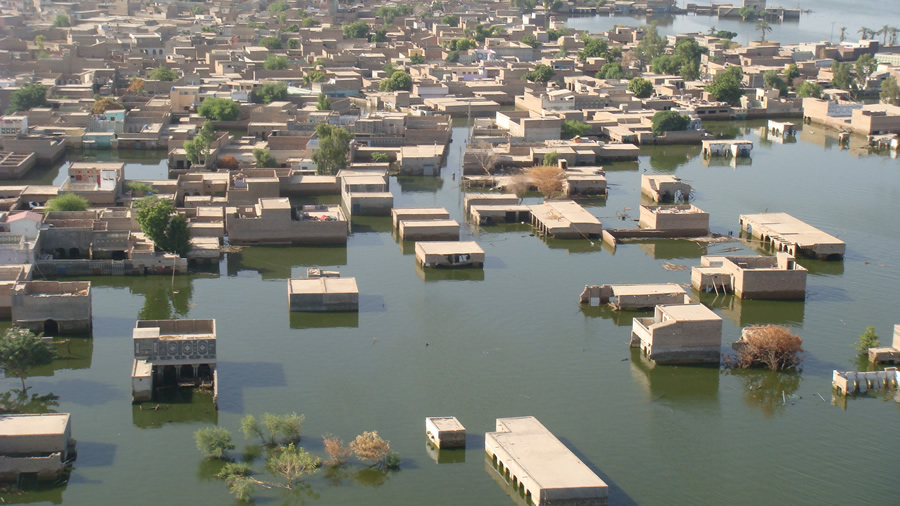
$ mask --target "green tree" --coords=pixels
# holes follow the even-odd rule
[[[278,82],[276,83],[267,83],[258,89],[253,91],[250,97],[252,102],[257,103],[269,104],[274,101],[282,101],[286,100],[288,95],[286,82]]]
[[[413,82],[411,76],[403,71],[396,71],[391,74],[390,79],[385,79],[380,82],[379,87],[379,91],[396,91],[400,90],[405,91],[411,91]]]
[[[315,472],[321,466],[321,459],[312,456],[306,450],[291,443],[285,447],[280,448],[272,452],[266,462],[266,468],[274,475],[282,478],[287,484],[287,488],[292,488],[296,482],[300,481],[304,477]]]
[[[869,348],[878,347],[880,343],[879,338],[875,330],[875,327],[866,327],[865,332],[859,335],[859,338],[855,346],[858,351],[865,353]]]
[[[253,437],[259,437],[262,444],[266,443],[265,433],[255,417],[251,414],[246,414],[240,421],[241,430],[246,439],[250,439]]]
[[[320,93],[317,100],[316,109],[321,111],[326,110],[332,110],[332,105],[329,98],[324,94]]]
[[[10,327],[0,339],[0,367],[7,377],[18,377],[22,383],[22,394],[26,392],[25,380],[30,369],[36,367],[50,364],[57,356],[56,348],[44,341],[27,329],[16,327]]]
[[[264,66],[265,70],[283,70],[288,68],[289,64],[288,60],[286,56],[276,55],[269,55],[264,62]]]
[[[317,70],[313,70],[306,72],[302,80],[306,86],[310,86],[313,83],[326,81],[327,77],[324,72]]]
[[[719,101],[726,102],[732,105],[740,104],[740,99],[743,95],[743,91],[741,85],[741,81],[743,74],[741,67],[737,66],[731,66],[724,72],[718,74],[710,85],[706,86],[705,90]]]
[[[420,54],[415,54],[411,56],[410,57],[410,63],[414,65],[426,63],[426,59],[424,55]]]
[[[842,63],[835,61],[831,66],[833,78],[832,79],[832,86],[839,89],[850,90],[853,85],[855,84],[850,72],[850,64],[846,63]]]
[[[756,18],[757,12],[753,8],[748,6],[744,6],[739,9],[739,15],[742,19],[742,21],[747,21],[748,19],[752,20]]]
[[[547,30],[548,40],[553,41],[557,41],[561,37],[569,34],[571,32],[566,28],[552,28]]]
[[[39,50],[39,51],[43,51],[44,49],[47,38],[43,35],[37,35],[34,40],[35,43]]]
[[[765,41],[765,37],[767,32],[771,32],[772,28],[770,24],[766,20],[761,18],[761,19],[757,20],[755,24],[755,28],[760,31],[761,36],[760,41],[763,42]]]
[[[878,63],[871,54],[863,54],[857,61],[855,65],[855,69],[860,82],[864,90],[867,88],[869,78],[877,69]]]
[[[342,29],[344,37],[353,39],[362,38],[367,38],[370,28],[366,22],[362,21],[358,21],[344,25]]]
[[[216,138],[215,132],[211,121],[205,121],[200,130],[192,139],[184,143],[184,147],[187,157],[191,164],[199,164],[202,159],[205,165],[209,159],[211,151],[211,145],[215,142]]]
[[[274,36],[268,36],[260,39],[259,41],[259,45],[266,48],[270,50],[279,50],[283,49],[283,44],[282,40],[278,37]]]
[[[90,206],[89,201],[83,197],[73,193],[64,193],[48,200],[44,209],[48,212],[65,211],[84,211]]]
[[[585,135],[590,131],[591,127],[586,123],[575,120],[565,120],[561,128],[561,139],[571,139],[575,137],[580,137]]]
[[[176,79],[179,75],[173,70],[171,70],[161,65],[156,68],[150,71],[148,74],[149,79],[153,80],[162,81],[172,81]]]
[[[102,98],[95,101],[92,107],[92,114],[102,114],[108,110],[119,110],[124,109],[124,106],[112,98]]]
[[[656,24],[652,23],[648,28],[646,33],[639,43],[635,51],[635,55],[643,66],[644,62],[649,62],[663,53],[667,44],[666,40],[659,35]]]
[[[272,156],[269,150],[255,148],[251,151],[255,159],[257,168],[278,168],[278,163],[274,156]]]
[[[385,42],[388,40],[387,33],[387,29],[381,28],[369,33],[367,37],[369,42],[377,43],[380,42]]]
[[[231,434],[228,430],[222,427],[210,426],[195,431],[194,437],[197,448],[208,458],[223,459],[227,451],[235,448]]]
[[[809,81],[803,81],[797,88],[796,92],[798,97],[803,98],[808,97],[817,98],[821,98],[824,90],[822,86],[817,83]]]
[[[847,27],[840,27],[839,43],[840,42],[844,42],[845,38],[845,33],[847,29]]]
[[[545,166],[558,166],[558,152],[554,151],[544,155],[542,164]]]
[[[609,48],[608,44],[605,40],[598,38],[583,37],[582,39],[585,44],[584,48],[578,53],[578,59],[584,61],[588,58],[608,58],[609,52]]]
[[[317,166],[317,173],[320,175],[334,175],[340,170],[346,168],[347,164],[347,157],[349,150],[351,135],[348,131],[342,128],[323,123],[316,126],[316,134],[318,138],[318,146],[312,156],[312,160]]]
[[[652,82],[639,77],[635,77],[628,83],[628,90],[632,92],[637,98],[645,98],[649,97],[653,94],[654,88]]]
[[[190,250],[190,235],[185,218],[181,216],[178,218],[174,217],[174,205],[171,201],[153,196],[149,196],[138,200],[133,204],[137,211],[136,219],[140,225],[144,234],[153,241],[156,247],[164,251],[176,253],[182,256]]]
[[[240,114],[240,110],[238,104],[232,99],[211,97],[205,99],[198,108],[197,111],[200,116],[216,121],[232,121],[237,119]]]
[[[781,97],[787,96],[788,92],[788,86],[782,79],[775,70],[770,70],[763,73],[764,81],[764,89],[778,89]]]
[[[441,24],[450,25],[448,26],[457,27],[459,23],[459,17],[454,15],[446,15],[441,18]]]
[[[387,154],[382,152],[374,152],[371,156],[372,162],[377,163],[385,163],[389,161],[389,158]]]
[[[311,17],[303,18],[302,25],[305,28],[309,28],[317,26],[320,24],[317,20]]]
[[[47,92],[47,88],[40,84],[33,83],[26,85],[10,94],[10,104],[7,109],[7,113],[23,111],[27,111],[35,107],[44,107],[48,104],[46,96]]]
[[[555,74],[555,71],[550,66],[541,64],[536,66],[532,71],[525,73],[523,77],[528,81],[545,84],[551,80]]]
[[[269,4],[268,10],[273,14],[277,14],[290,9],[290,4],[285,1],[277,1]]]
[[[882,83],[881,85],[880,98],[882,103],[894,105],[900,105],[900,86],[899,86],[896,78],[892,75],[888,75]]]
[[[800,77],[800,73],[799,69],[796,64],[790,64],[786,69],[784,75],[786,80],[788,84],[793,84],[794,80]]]
[[[610,62],[605,64],[604,64],[600,71],[595,74],[595,77],[601,79],[620,79],[626,76],[620,63],[616,62]]]
[[[666,132],[671,131],[681,131],[686,130],[690,123],[690,119],[686,116],[682,115],[675,111],[657,111],[652,118],[652,131],[657,135],[662,135]]]
[[[541,46],[541,42],[536,39],[534,35],[529,33],[523,36],[521,42],[533,48],[537,48]]]
[[[70,27],[70,21],[69,17],[63,14],[59,14],[54,18],[53,25],[55,27]]]
[[[457,51],[450,51],[445,59],[446,63],[454,63],[459,62],[460,58],[459,52]]]
[[[390,61],[389,61],[384,64],[383,69],[386,78],[390,78],[397,70],[394,66]]]

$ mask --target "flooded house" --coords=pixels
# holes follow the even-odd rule
[[[59,186],[59,193],[74,193],[86,199],[94,206],[115,206],[117,197],[122,194],[122,190],[124,179],[124,162],[73,162],[68,168],[68,176]]]
[[[76,441],[72,436],[71,418],[69,413],[44,413],[40,414],[0,414],[0,482],[8,482],[18,483],[21,478],[33,477],[40,481],[51,481],[59,478],[76,457]]]
[[[463,198],[465,214],[469,215],[472,206],[492,206],[497,205],[512,206],[519,205],[520,198],[513,193],[506,194],[484,193],[466,193]]]
[[[558,239],[571,239],[600,237],[602,233],[602,222],[574,201],[546,201],[541,204],[529,206],[531,213],[531,222],[540,232]]]
[[[311,245],[346,244],[348,233],[347,221],[339,206],[317,205],[306,205],[301,208],[293,208],[288,198],[262,199],[254,206],[228,207],[225,214],[225,225],[229,240],[232,244],[306,244]]]
[[[496,431],[485,433],[485,451],[495,469],[534,505],[540,506],[558,504],[587,505],[606,505],[608,498],[608,485],[564,444],[534,417],[522,417],[500,418],[496,420]]]
[[[722,333],[722,319],[711,310],[702,304],[687,304],[683,305],[657,305],[652,318],[634,318],[632,328],[630,346],[640,348],[649,359],[661,364],[670,363],[719,363]]]
[[[12,290],[11,313],[12,325],[25,328],[35,333],[43,333],[48,336],[55,336],[61,334],[90,334],[92,327],[91,283],[87,281],[60,282],[56,281],[24,281],[16,284]]]
[[[648,197],[654,202],[664,202],[682,200],[686,201],[690,199],[691,186],[675,176],[671,175],[663,175],[657,174],[651,175],[643,174],[641,180],[641,192]]]
[[[801,254],[807,256],[825,260],[842,259],[846,249],[845,242],[785,213],[763,213],[759,214],[743,214],[738,218],[742,230],[752,237],[757,237],[765,243],[770,243],[778,251],[785,252],[795,257]]]
[[[455,220],[429,220],[425,221],[409,220],[404,220],[399,223],[399,235],[401,240],[416,241],[458,241],[460,234],[460,224]]]
[[[21,282],[30,281],[32,278],[32,264],[21,264],[17,265],[4,265],[0,266],[0,318],[11,318],[12,296],[12,292],[15,285]]]
[[[416,242],[415,249],[417,263],[425,267],[474,267],[479,268],[483,267],[485,256],[484,250],[476,243],[471,241],[442,241],[430,242]]]
[[[412,221],[450,220],[450,213],[444,208],[435,208],[393,208],[391,212],[393,227],[398,230],[401,221]]]
[[[844,396],[858,393],[863,394],[870,390],[876,391],[880,390],[900,388],[900,371],[895,367],[889,367],[882,371],[861,371],[863,372],[849,371],[845,372],[833,370],[833,388],[839,395]]]
[[[653,308],[659,305],[666,305],[689,304],[690,300],[685,291],[681,286],[675,283],[667,283],[663,284],[626,284],[586,286],[579,298],[582,304],[589,304],[596,298],[599,304],[610,304],[615,310],[630,309],[642,309]]]
[[[0,154],[0,179],[19,179],[25,177],[36,164],[38,156],[34,153],[23,153],[2,151]]]
[[[702,154],[704,158],[719,157],[749,157],[753,147],[752,141],[743,139],[733,140],[706,140],[702,141]]]
[[[328,276],[318,276],[306,278],[293,278],[288,280],[288,294],[289,310],[293,312],[334,312],[359,311],[359,292],[355,278],[344,278]]]
[[[645,229],[669,232],[681,237],[704,236],[709,234],[709,214],[694,205],[673,205],[647,206],[641,205],[640,209],[639,228]]]
[[[798,264],[793,256],[783,252],[777,252],[775,257],[761,256],[701,256],[701,265],[692,267],[691,274],[691,286],[699,291],[733,293],[739,297],[746,299],[804,299],[806,294],[807,269]]]
[[[187,319],[185,320],[138,320],[133,331],[134,357],[132,371],[132,395],[133,403],[152,400],[156,388],[160,386],[188,386],[209,388],[212,392],[214,403],[217,399],[217,342],[216,319]]]
[[[465,448],[466,442],[466,430],[456,417],[428,417],[425,422],[426,434],[428,440],[438,448],[442,449],[453,448]]]
[[[869,361],[876,364],[900,364],[900,325],[894,325],[892,342],[891,346],[882,346],[870,348],[867,351]]]
[[[351,215],[388,216],[393,206],[393,196],[389,189],[387,170],[381,171],[365,171],[341,170],[337,176],[341,186],[341,199],[343,207]]]

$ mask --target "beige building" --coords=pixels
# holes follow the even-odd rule
[[[689,200],[691,191],[691,186],[676,176],[655,174],[651,175],[643,174],[641,181],[641,190],[643,194],[649,197],[653,202],[664,202],[676,200]]]
[[[54,337],[60,334],[90,334],[92,327],[91,282],[87,281],[59,282],[54,281],[27,281],[16,284],[12,291],[11,316],[13,325],[26,328],[35,333],[43,333],[48,336]]]
[[[299,278],[288,279],[288,292],[289,310],[293,312],[332,312],[359,311],[359,293],[356,278],[346,278],[322,276],[323,277]]]
[[[277,199],[261,199],[255,206],[227,207],[225,215],[225,225],[229,240],[232,244],[307,244],[311,245],[334,244],[346,244],[348,232],[346,217],[338,206],[313,205],[294,210],[287,198]]]
[[[685,236],[693,235],[702,236],[709,234],[709,214],[692,205],[642,206],[640,208],[639,227],[643,229],[677,232]]]
[[[648,318],[634,318],[632,328],[630,346],[640,348],[649,359],[659,363],[699,363],[703,362],[718,363],[720,359],[720,354],[722,331],[722,319],[711,310],[702,304],[688,304],[684,305],[657,305],[653,317]]]
[[[47,413],[45,414],[8,414],[0,416],[0,482],[17,482],[21,475],[33,475],[43,482],[57,479],[76,457],[75,442],[71,435],[72,431],[70,413]]]
[[[846,243],[841,240],[805,223],[785,213],[740,214],[739,221],[742,230],[752,237],[757,237],[765,243],[770,243],[778,251],[785,252],[795,257],[801,254],[821,259],[842,259],[846,249]]]
[[[691,284],[694,289],[709,292],[732,292],[739,297],[747,299],[804,299],[806,294],[807,269],[797,264],[794,257],[784,252],[778,252],[775,257],[759,256],[701,256],[701,265],[693,267],[691,273]]]

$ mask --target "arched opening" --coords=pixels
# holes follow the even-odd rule
[[[112,252],[111,257],[114,260],[123,260],[127,259],[127,253],[124,251],[116,251]]]
[[[177,374],[176,369],[174,365],[168,365],[163,368],[162,386],[169,386],[177,384]]]
[[[198,368],[198,378],[202,381],[210,381],[212,378],[212,373],[211,368],[209,364],[201,364]]]
[[[194,370],[192,365],[185,364],[181,366],[180,371],[180,376],[182,381],[186,380],[190,380],[194,379]]]
[[[51,337],[59,335],[59,325],[55,320],[51,319],[47,319],[43,324],[43,332],[45,336],[49,336]]]
[[[80,251],[77,247],[73,247],[69,249],[69,257],[72,258],[79,258],[80,256]]]
[[[199,191],[195,191],[193,194],[193,196],[199,196],[201,195]]]
[[[56,248],[54,251],[54,257],[58,259],[64,259],[67,257],[65,248]]]

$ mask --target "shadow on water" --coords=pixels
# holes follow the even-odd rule
[[[485,278],[485,273],[483,268],[427,268],[422,266],[419,262],[415,262],[415,269],[416,273],[422,281],[428,282],[437,281],[483,281]]]
[[[40,377],[45,377],[54,376],[56,371],[68,370],[87,369],[91,368],[92,357],[94,345],[94,341],[92,337],[67,337],[65,338],[55,338],[53,342],[57,350],[59,357],[50,364],[29,369],[29,376]]]
[[[465,463],[466,459],[466,448],[441,449],[435,446],[432,442],[425,440],[426,452],[436,464],[446,464]]]
[[[218,414],[211,395],[205,392],[201,392],[193,388],[161,388],[156,390],[154,402],[137,403],[132,405],[132,414],[133,424],[140,429],[152,429],[159,428],[167,424],[190,423],[202,422],[214,425],[218,422]]]
[[[653,258],[659,260],[664,260],[688,258],[699,258],[707,253],[707,244],[684,240],[650,240],[648,241],[636,241],[638,247]],[[634,244],[629,242],[623,244]]]
[[[336,467],[327,467],[324,471],[323,476],[326,482],[335,487],[339,487],[348,484],[377,488],[382,486],[391,478],[392,474],[400,471],[392,470],[385,470],[373,467],[366,467],[360,468],[348,465],[343,465]],[[405,458],[401,465],[401,469],[407,467]]]
[[[802,300],[784,300],[780,301],[762,300],[748,300],[729,294],[724,295],[713,293],[702,292],[692,289],[691,294],[692,300],[698,301],[717,311],[740,326],[763,324],[772,324],[792,326],[801,326],[804,322],[806,302]]]
[[[791,405],[798,399],[794,394],[799,388],[802,378],[799,371],[782,372],[765,370],[735,369],[723,370],[723,374],[737,376],[743,385],[742,397],[748,406],[759,408],[767,418],[783,412],[785,408]]]
[[[78,458],[77,461],[77,467],[110,467],[114,465],[117,445],[109,443],[90,441],[86,441],[79,439],[77,443]]]
[[[653,310],[642,311],[640,310],[615,310],[608,304],[593,305],[585,304],[580,304],[580,310],[585,317],[609,319],[617,326],[624,327],[631,327],[633,323],[633,319],[652,316]]]
[[[23,480],[20,484],[19,490],[8,492],[0,488],[0,496],[4,504],[20,504],[39,503],[62,504],[63,500],[63,493],[70,482],[79,483],[88,483],[99,484],[99,482],[86,480],[78,477],[78,473],[69,468],[56,480],[48,482],[43,482],[35,480]]]
[[[388,233],[392,231],[393,223],[390,216],[355,216],[351,218],[350,228],[350,232],[354,234],[375,233]]]
[[[660,365],[646,358],[641,350],[637,348],[630,348],[630,357],[632,376],[636,381],[644,387],[652,402],[661,401],[674,409],[688,406],[699,401],[714,403],[718,406],[719,380],[719,364],[706,366],[700,365],[689,366],[685,365]]]
[[[103,405],[115,401],[121,397],[121,391],[111,384],[93,380],[74,378],[59,382],[54,383],[53,387],[64,401],[77,404],[83,406],[94,407]]]
[[[286,387],[286,380],[282,363],[270,362],[220,362],[216,365],[220,380],[219,391],[219,409],[225,412],[243,414],[247,411],[243,407],[244,389],[252,388]]]
[[[602,241],[600,238],[563,239],[557,239],[549,237],[541,237],[541,240],[551,249],[562,249],[571,254],[583,254],[594,253],[602,251],[601,245]]]
[[[291,329],[308,329],[331,328],[359,328],[359,312],[329,312],[319,313],[297,312],[289,312],[290,326]]]
[[[287,279],[291,277],[292,267],[323,267],[342,266],[347,264],[347,250],[346,246],[317,247],[261,246],[243,247],[240,252],[228,253],[228,276],[235,276],[242,271],[252,271],[258,273],[262,279]]]
[[[444,180],[440,177],[425,177],[399,176],[396,178],[400,187],[401,193],[434,193],[443,188]]]

